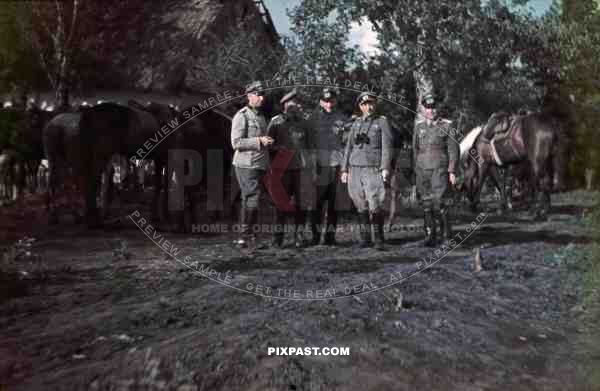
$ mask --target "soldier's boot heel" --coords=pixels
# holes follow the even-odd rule
[[[435,222],[431,211],[426,211],[424,218],[425,240],[424,245],[427,247],[434,247],[436,244],[436,231]]]
[[[359,213],[359,225],[360,239],[359,246],[362,248],[372,247],[373,243],[371,237],[370,217],[368,211]]]

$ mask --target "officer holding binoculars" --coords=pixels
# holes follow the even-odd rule
[[[375,106],[378,98],[370,92],[364,92],[359,95],[357,101],[362,115],[354,120],[351,126],[350,133],[342,162],[341,179],[343,183],[348,183],[348,192],[359,214],[360,247],[371,247],[373,243],[371,236],[372,231],[375,241],[375,249],[383,250],[384,238],[383,228],[385,219],[384,203],[386,189],[384,184],[390,181],[391,164],[393,153],[393,135],[386,117],[375,114]]]

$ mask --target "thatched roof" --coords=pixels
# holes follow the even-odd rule
[[[283,52],[276,32],[267,15],[261,15],[261,0],[172,0],[163,2],[141,2],[135,10],[125,8],[122,12],[131,13],[134,20],[133,27],[127,32],[126,37],[111,54],[114,66],[127,87],[156,92],[185,93],[218,92],[228,88],[239,88],[258,76],[269,76],[274,72],[273,61],[266,61],[270,54],[281,57]]]
[[[75,68],[78,73],[70,91],[72,103],[76,104],[85,101],[94,103],[98,100],[125,101],[131,98],[144,102],[148,100],[179,105],[183,107],[194,104],[227,91],[234,95],[255,78],[270,78],[278,69],[278,58],[283,59],[284,52],[269,15],[261,0],[168,0],[157,2],[142,0],[106,0],[101,7],[92,12],[95,18],[92,49],[87,49],[85,67]],[[48,105],[56,105],[53,91],[37,93],[38,102],[47,101]],[[3,100],[13,100],[18,99],[7,94]]]

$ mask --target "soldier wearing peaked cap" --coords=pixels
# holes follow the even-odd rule
[[[280,102],[283,106],[283,113],[276,116],[269,123],[267,130],[269,136],[273,138],[274,142],[270,150],[275,154],[270,168],[273,174],[271,178],[279,178],[284,191],[282,194],[278,194],[275,187],[271,187],[271,195],[275,203],[275,224],[273,231],[273,246],[282,247],[285,233],[282,227],[288,214],[294,215],[294,223],[295,245],[298,249],[304,245],[304,239],[303,230],[306,219],[306,209],[302,198],[304,185],[310,184],[303,179],[315,177],[314,146],[313,136],[307,122],[303,116],[302,107],[298,101],[297,91],[294,89],[283,97]],[[293,197],[292,208],[287,209],[289,197]]]
[[[436,246],[436,233],[438,225],[445,242],[451,239],[451,227],[449,215],[449,206],[450,200],[448,183],[455,184],[458,165],[459,147],[457,141],[450,136],[450,127],[451,121],[438,117],[436,97],[432,94],[426,94],[421,101],[423,108],[423,115],[418,118],[415,125],[413,135],[413,159],[415,166],[417,185],[417,195],[424,212],[424,224],[426,236],[425,246]]]
[[[368,247],[372,245],[371,234],[373,230],[376,249],[383,249],[384,237],[383,229],[385,217],[384,211],[385,191],[385,182],[389,181],[393,152],[393,135],[387,119],[383,116],[375,114],[376,96],[367,92],[359,94],[357,101],[362,115],[354,120],[352,124],[342,163],[342,182],[347,182],[349,194],[359,214],[360,242],[361,247]]]
[[[260,200],[264,192],[262,180],[269,165],[269,146],[273,143],[273,139],[267,135],[267,124],[265,116],[260,110],[264,102],[264,88],[261,81],[250,83],[246,88],[246,92],[248,101],[247,105],[238,111],[232,119],[231,140],[234,151],[233,164],[241,192],[240,237],[237,241],[238,246],[255,246],[254,226],[258,221],[259,206]]]
[[[334,245],[337,226],[337,215],[336,204],[338,180],[343,156],[343,141],[347,120],[346,116],[337,109],[337,92],[331,88],[324,88],[320,96],[319,107],[312,115],[310,119],[316,142],[317,164],[316,203],[311,221],[312,241],[313,246],[319,244],[323,230],[325,231],[323,243],[327,245]],[[327,200],[326,223],[322,228],[325,202]]]

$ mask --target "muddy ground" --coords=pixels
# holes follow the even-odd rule
[[[597,310],[584,289],[586,270],[574,266],[578,255],[591,249],[593,239],[584,215],[594,203],[595,193],[576,192],[556,195],[549,222],[534,222],[523,209],[503,218],[490,213],[467,232],[477,215],[461,213],[457,230],[467,239],[440,259],[422,245],[422,232],[409,229],[388,233],[385,252],[355,248],[347,219],[337,247],[318,246],[298,251],[291,247],[282,250],[260,249],[253,254],[230,246],[235,234],[163,234],[178,250],[179,261],[188,256],[197,265],[177,262],[125,217],[110,229],[90,231],[66,222],[58,227],[46,227],[43,210],[32,208],[3,210],[4,239],[11,241],[26,234],[37,238],[29,247],[22,243],[17,258],[20,284],[0,305],[0,390],[595,390],[599,389],[600,351]],[[349,347],[349,356],[302,355],[282,356],[268,354],[268,347]],[[415,211],[404,210],[397,224],[422,226]],[[483,271],[474,271],[474,251],[480,249]],[[392,273],[406,279],[384,289]],[[321,300],[306,300],[309,290],[314,297],[321,291]],[[212,281],[200,274],[213,269]]]

